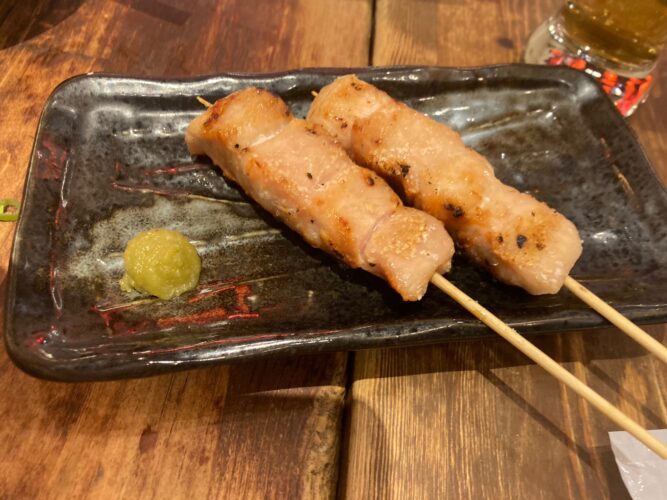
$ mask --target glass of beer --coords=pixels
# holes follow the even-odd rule
[[[652,81],[651,72],[667,39],[667,0],[577,0],[566,2],[557,13],[540,26],[531,36],[525,54],[525,62],[541,64],[566,65],[585,71],[597,79],[625,116],[630,115],[646,97]]]

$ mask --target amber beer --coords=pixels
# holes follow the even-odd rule
[[[615,66],[619,73],[647,73],[651,71],[663,46],[667,40],[667,0],[579,0],[566,2],[558,14],[552,18],[549,28],[552,36],[568,47],[582,53],[605,62],[604,66]]]

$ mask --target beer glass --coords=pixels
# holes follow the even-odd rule
[[[559,11],[539,27],[530,37],[525,54],[525,62],[540,64],[566,65],[583,70],[597,79],[625,116],[629,116],[646,97],[652,82],[652,72],[661,50],[667,41],[667,0],[577,0],[566,2]]]

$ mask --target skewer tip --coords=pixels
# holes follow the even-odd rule
[[[212,105],[213,104],[209,102],[200,96],[197,96],[196,98],[198,102],[208,108],[210,108]]]

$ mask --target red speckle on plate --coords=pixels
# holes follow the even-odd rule
[[[220,307],[186,315],[181,315],[164,318],[160,318],[157,322],[158,326],[162,328],[167,328],[182,324],[195,324],[200,325],[213,323],[229,319],[255,317],[259,317],[259,313],[245,314],[230,314],[224,307]]]
[[[235,288],[235,285],[226,282],[219,285],[213,286],[211,289],[210,285],[205,288],[199,293],[188,300],[188,303],[193,303],[210,298],[213,296],[225,291],[231,290]]]
[[[65,214],[65,208],[61,202],[56,210],[54,218],[54,225],[56,229],[61,229],[64,220]]]
[[[44,137],[42,143],[46,151],[45,155],[41,150],[38,154],[39,161],[37,165],[37,178],[43,180],[57,180],[61,179],[64,167],[69,155],[68,151],[53,143],[49,137]]]
[[[92,306],[90,310],[101,318],[108,331],[114,335],[131,335],[157,329],[165,329],[180,325],[206,325],[226,320],[260,318],[260,312],[251,312],[250,306],[246,301],[252,290],[247,284],[235,285],[229,281],[217,283],[207,283],[198,287],[199,293],[188,300],[184,308],[195,308],[191,305],[212,298],[224,292],[232,292],[234,296],[232,301],[233,306],[221,306],[218,301],[210,308],[152,319],[148,319],[132,324],[119,316],[122,312],[142,306],[149,307],[160,307],[160,302],[156,300],[144,300],[117,305],[109,305],[97,304]]]
[[[155,176],[164,174],[175,175],[175,174],[206,169],[210,169],[212,165],[203,163],[192,163],[188,164],[172,166],[166,166],[154,168],[146,169],[141,172],[143,176]]]
[[[251,288],[246,285],[239,285],[236,289],[236,307],[239,312],[244,314],[248,314],[250,312],[250,308],[246,302],[247,297],[251,294]]]

